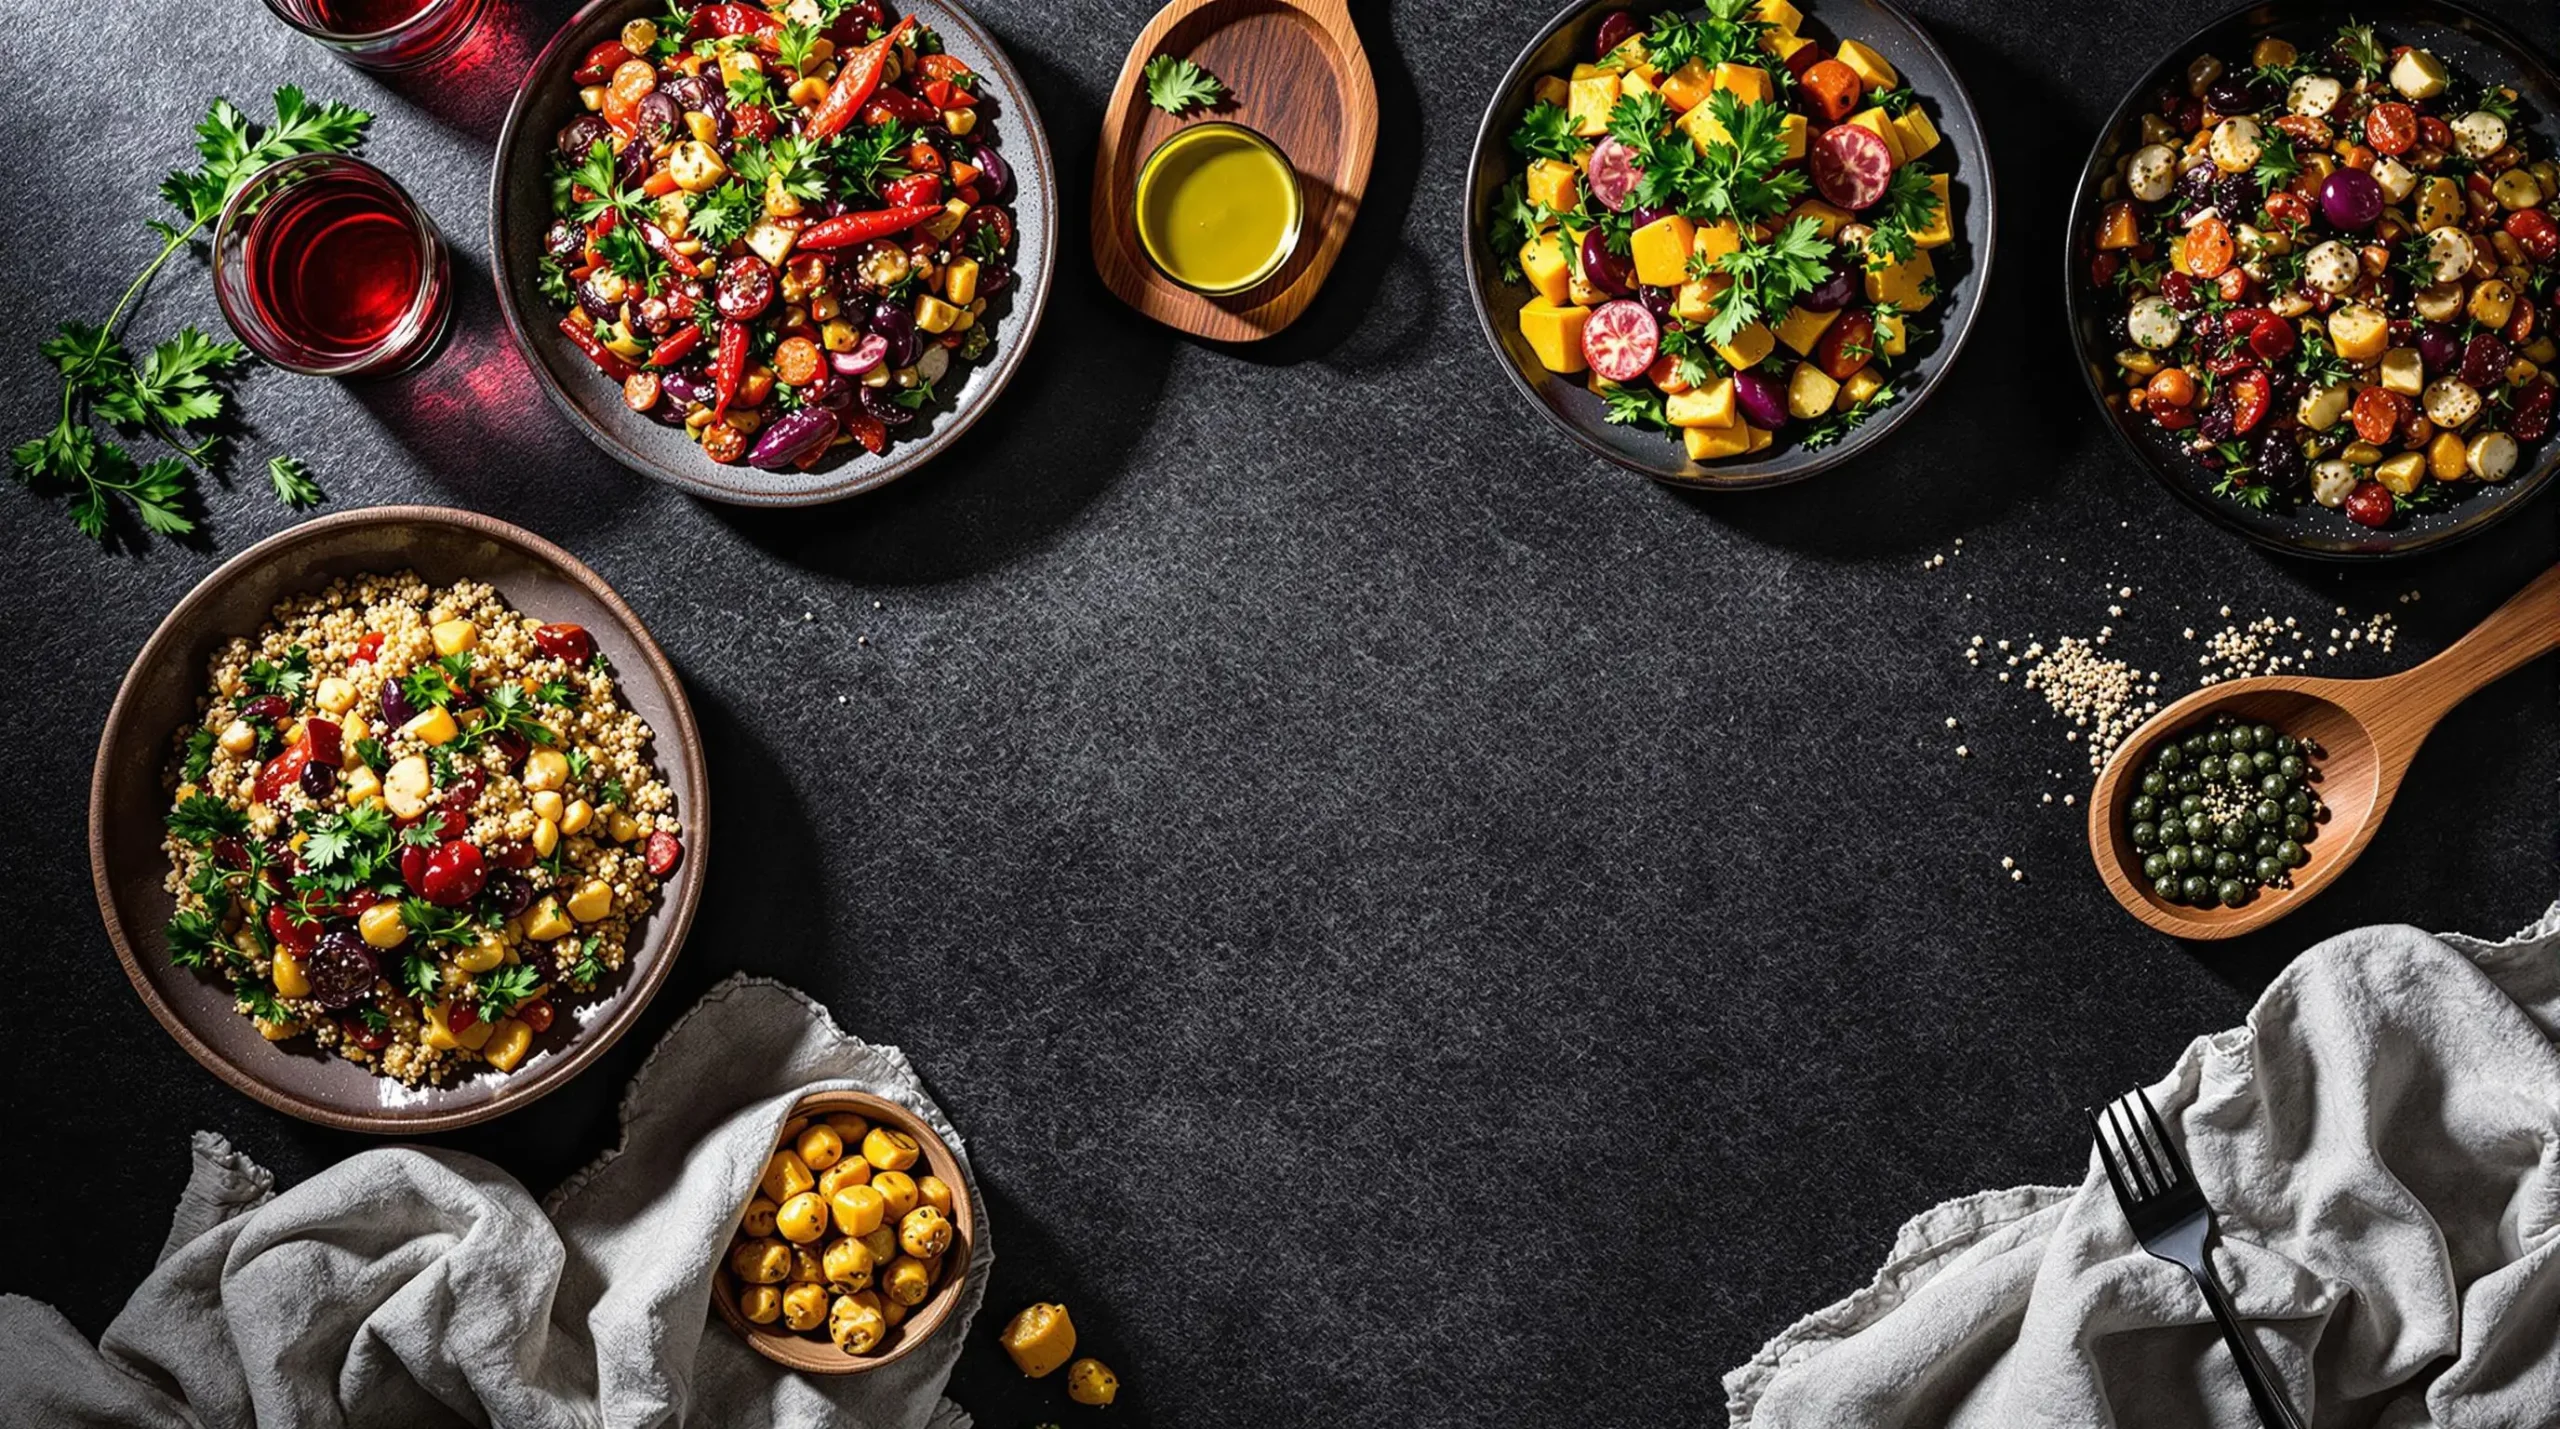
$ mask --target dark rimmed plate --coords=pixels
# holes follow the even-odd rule
[[[678,677],[637,616],[598,575],[553,543],[494,518],[446,508],[400,506],[353,511],[314,520],[263,540],[224,563],[178,603],[140,650],[108,713],[93,774],[89,816],[89,851],[96,894],[116,954],[146,1006],[183,1048],[229,1085],[278,1111],[343,1130],[411,1136],[483,1122],[533,1101],[576,1075],[627,1030],[667,976],[693,918],[710,852],[707,783],[699,734]],[[513,1074],[483,1070],[442,1088],[409,1088],[301,1040],[269,1044],[234,1007],[228,988],[195,970],[171,966],[162,930],[174,910],[161,843],[169,797],[163,783],[176,731],[196,719],[210,657],[225,640],[257,631],[280,599],[317,589],[335,577],[405,570],[438,584],[466,578],[489,581],[519,612],[584,625],[610,663],[626,704],[648,721],[656,737],[648,752],[675,792],[687,850],[622,970],[600,984],[593,998],[559,1002],[559,1017]]]
[[[1832,445],[1815,451],[1783,441],[1760,456],[1701,464],[1688,460],[1677,436],[1607,423],[1604,405],[1578,376],[1548,373],[1519,332],[1515,314],[1534,294],[1525,283],[1504,283],[1490,261],[1487,236],[1498,193],[1521,164],[1507,143],[1539,75],[1562,72],[1591,55],[1601,19],[1614,10],[1632,10],[1641,18],[1689,6],[1631,5],[1623,0],[1575,0],[1531,39],[1493,94],[1475,138],[1461,219],[1469,294],[1482,329],[1516,387],[1554,423],[1592,453],[1658,481],[1708,489],[1748,489],[1803,480],[1851,459],[1879,444],[1927,401],[1962,351],[1988,284],[1994,250],[1996,202],[1991,164],[1974,107],[1952,64],[1920,24],[1889,0],[1805,0],[1805,31],[1833,47],[1850,38],[1877,48],[1916,93],[1944,140],[1927,161],[1951,177],[1959,241],[1931,251],[1945,292],[1921,321],[1938,329],[1897,365],[1893,384],[1904,395]]]
[[[742,505],[817,505],[877,488],[926,464],[971,427],[998,398],[1030,346],[1045,307],[1055,261],[1057,208],[1055,162],[1028,87],[995,40],[952,0],[910,0],[894,8],[937,31],[947,50],[989,80],[982,132],[1015,170],[1016,282],[989,310],[996,346],[980,361],[958,365],[962,380],[936,412],[903,430],[880,457],[844,445],[813,470],[770,472],[712,462],[684,433],[626,408],[618,391],[556,327],[560,314],[539,291],[543,235],[550,223],[549,159],[558,129],[583,111],[570,73],[580,57],[636,18],[656,18],[666,11],[662,0],[592,0],[564,25],[533,63],[510,108],[498,142],[490,194],[491,253],[498,296],[507,327],[552,401],[596,446],[641,473],[713,500]]]
[[[2373,531],[2307,499],[2292,510],[2257,511],[2211,493],[2217,477],[2194,462],[2177,437],[2107,399],[2126,390],[2114,382],[2116,344],[2106,340],[2104,326],[2111,309],[2090,281],[2091,241],[2100,187],[2122,155],[2139,146],[2138,121],[2164,86],[2183,82],[2186,63],[2203,52],[2228,60],[2268,33],[2292,41],[2305,51],[2328,44],[2347,13],[2319,0],[2275,0],[2228,13],[2170,49],[2130,90],[2103,128],[2074,190],[2065,255],[2065,296],[2085,386],[2122,442],[2171,491],[2217,523],[2273,550],[2325,559],[2362,560],[2438,549],[2485,529],[2529,501],[2560,471],[2560,439],[2547,439],[2530,465],[2496,486],[2474,488],[2442,509],[2403,516],[2391,527]],[[2518,128],[2538,137],[2545,152],[2560,148],[2560,80],[2522,41],[2493,21],[2445,0],[2400,0],[2356,13],[2356,20],[2373,24],[2384,42],[2413,44],[2434,51],[2458,72],[2513,86],[2524,100]]]

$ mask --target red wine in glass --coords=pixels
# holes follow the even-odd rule
[[[486,0],[267,0],[271,10],[290,25],[337,51],[352,63],[372,69],[402,69],[430,63],[454,54],[467,40],[486,7]]]
[[[353,376],[398,371],[428,356],[445,327],[450,303],[444,247],[431,222],[387,176],[358,160],[329,154],[285,160],[251,181],[224,216],[216,240],[217,296],[240,339],[274,363],[300,372]]]

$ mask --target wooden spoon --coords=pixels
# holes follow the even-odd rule
[[[2414,755],[2441,718],[2479,688],[2560,645],[2560,566],[2546,571],[2460,640],[2433,658],[2396,676],[2362,679],[2267,676],[2217,683],[2178,700],[2145,722],[2116,752],[2099,777],[2089,808],[2089,843],[2101,877],[2119,902],[2145,924],[2184,939],[2221,939],[2247,933],[2281,918],[2321,892],[2360,855],[2379,827]],[[2292,873],[2292,888],[2261,889],[2241,908],[2195,907],[2161,900],[2141,872],[2142,852],[2132,846],[2125,807],[2139,792],[2140,773],[2154,749],[2218,715],[2269,724],[2319,746],[2314,787],[2329,816],[2306,846],[2310,860]]]

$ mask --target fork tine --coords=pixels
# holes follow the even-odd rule
[[[2173,1186],[2190,1179],[2190,1171],[2172,1140],[2155,1106],[2150,1102],[2146,1091],[2137,1089],[2136,1095],[2139,1099],[2154,1131],[2169,1172],[2167,1184]]]
[[[2124,1145],[2127,1164],[2143,1187],[2146,1198],[2166,1188],[2156,1158],[2126,1111],[2121,1098],[2109,1105],[2110,1116]]]
[[[2113,1150],[2109,1146],[2104,1124],[2095,1110],[2084,1108],[2084,1114],[2089,1121],[2103,1166],[2121,1205],[2130,1206],[2143,1199],[2130,1190]]]

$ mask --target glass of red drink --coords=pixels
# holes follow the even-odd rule
[[[463,44],[486,9],[487,0],[267,0],[268,7],[288,25],[314,38],[360,67],[388,70],[416,67],[448,57]]]
[[[450,285],[447,249],[432,221],[394,181],[370,164],[344,155],[314,154],[287,158],[259,172],[230,200],[216,226],[213,255],[216,295],[230,327],[245,344],[275,365],[306,374],[344,377],[387,375],[418,365],[434,353],[450,322]]]

